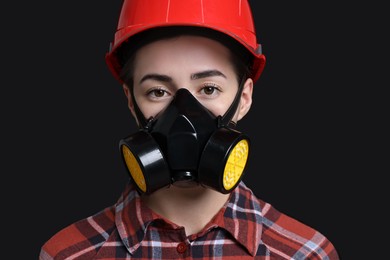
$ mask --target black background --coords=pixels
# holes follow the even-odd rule
[[[328,237],[338,250],[342,259],[374,259],[363,257],[374,254],[362,232],[373,228],[367,218],[375,210],[368,196],[384,190],[372,184],[374,174],[389,172],[377,167],[378,162],[386,157],[371,146],[378,131],[370,131],[376,114],[368,111],[374,79],[367,75],[367,69],[376,65],[366,58],[371,57],[376,47],[368,49],[364,42],[369,42],[372,27],[368,26],[364,18],[369,13],[364,6],[342,4],[338,2],[294,1],[265,1],[251,0],[259,40],[268,61],[262,76],[255,86],[252,109],[237,127],[252,138],[249,166],[243,181],[262,199],[270,203],[281,211],[313,227]],[[4,178],[2,195],[5,217],[11,217],[12,222],[6,220],[7,237],[17,249],[7,251],[14,255],[29,254],[16,259],[37,259],[41,245],[58,231],[77,220],[87,217],[116,202],[127,180],[127,175],[120,159],[118,149],[118,140],[137,130],[127,106],[125,97],[119,84],[108,71],[104,59],[116,27],[121,1],[30,1],[10,7],[13,18],[4,20],[3,59],[3,71],[4,85],[2,89],[3,149]],[[383,103],[378,102],[378,111]]]

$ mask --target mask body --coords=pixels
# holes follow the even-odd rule
[[[183,186],[203,185],[224,193],[229,193],[237,186],[243,175],[248,157],[249,149],[249,138],[245,135],[234,129],[234,125],[231,121],[232,115],[238,105],[240,91],[238,91],[236,98],[224,117],[214,115],[208,110],[186,89],[182,88],[178,90],[172,102],[154,118],[150,118],[141,125],[140,131],[120,141],[120,150],[126,167],[140,192],[149,194],[159,189],[173,184]],[[137,107],[138,115],[141,111]]]

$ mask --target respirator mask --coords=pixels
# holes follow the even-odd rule
[[[150,194],[157,190],[170,185],[189,186],[195,184],[205,186],[225,194],[230,193],[240,182],[247,164],[250,141],[248,137],[235,129],[235,123],[231,121],[238,106],[242,90],[241,86],[232,104],[223,116],[215,116],[207,109],[185,88],[179,89],[169,105],[155,117],[150,118],[146,120],[135,101],[133,96],[135,111],[140,127],[139,131],[121,140],[119,144],[119,149],[126,168],[140,193]]]

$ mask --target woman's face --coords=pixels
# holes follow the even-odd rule
[[[225,46],[213,40],[207,38],[196,36],[180,36],[178,37],[161,40],[148,44],[137,51],[134,62],[134,97],[139,107],[146,119],[152,116],[155,116],[166,107],[172,100],[177,90],[181,88],[185,88],[204,106],[216,116],[224,114],[232,103],[238,90],[238,85],[237,76],[230,58],[230,52]],[[237,121],[241,119],[249,109],[251,101],[253,83],[250,79],[244,84],[249,85],[249,89],[245,90],[245,86],[241,99],[246,99],[241,103],[232,121]],[[125,93],[128,99],[129,107],[134,115],[134,105],[128,88],[124,86]],[[240,113],[242,105],[249,104],[244,113]]]

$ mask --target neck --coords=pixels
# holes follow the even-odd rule
[[[185,187],[169,186],[171,187],[161,189],[149,195],[143,195],[142,199],[153,211],[174,223],[185,228],[187,235],[190,235],[201,231],[206,224],[210,221],[225,204],[229,198],[229,194],[223,194],[208,188],[200,186],[192,187]]]

